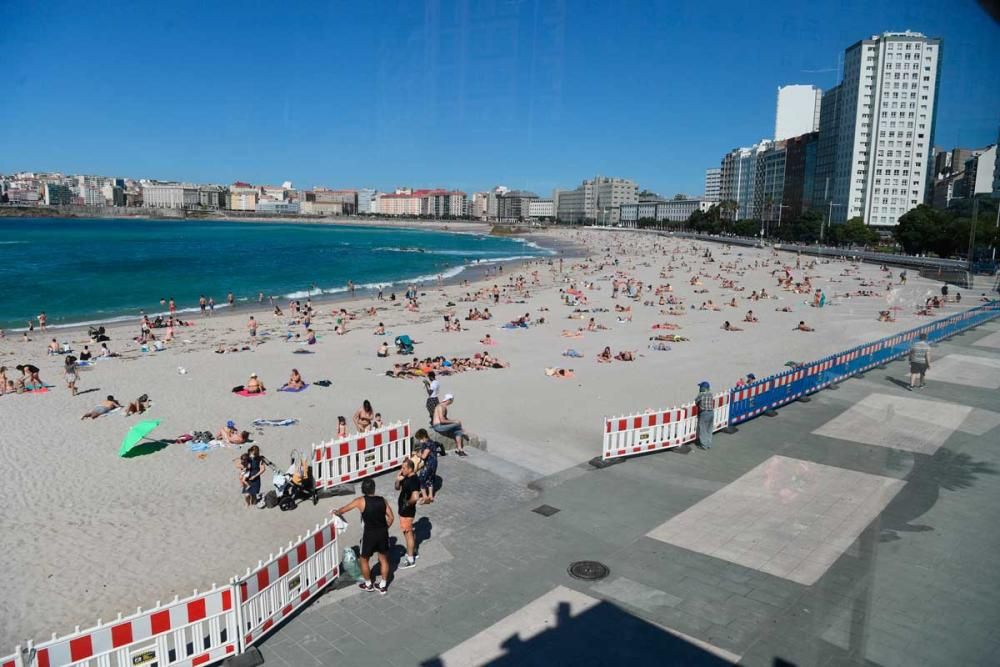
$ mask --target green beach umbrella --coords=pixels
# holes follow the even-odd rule
[[[158,427],[160,420],[149,420],[136,423],[133,427],[131,427],[123,439],[119,452],[119,457],[124,457],[145,439],[146,441],[146,436]]]

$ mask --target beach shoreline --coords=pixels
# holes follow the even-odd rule
[[[477,283],[493,268],[503,264],[514,264],[535,259],[557,258],[572,259],[583,256],[585,248],[566,239],[559,233],[544,233],[538,230],[511,235],[510,240],[520,240],[548,253],[543,255],[521,256],[514,259],[474,261],[450,266],[441,271],[440,285],[449,286],[465,282]],[[349,304],[356,299],[362,299],[376,295],[380,288],[357,286],[354,296],[348,292],[346,284],[341,291],[317,289],[316,293],[293,297],[286,295],[266,295],[262,303],[247,297],[237,299],[236,305],[240,313],[271,314],[270,298],[280,305],[291,300],[311,299],[314,304]],[[47,330],[67,334],[74,334],[87,331],[91,327],[118,327],[126,323],[140,321],[144,311],[137,311],[131,315],[119,315],[106,318],[88,317],[78,322],[54,323],[50,320]],[[429,286],[439,284],[438,280],[428,274],[408,279],[400,279],[379,283],[389,290],[403,291],[407,285]],[[189,306],[178,310],[176,316],[184,320],[198,319],[200,309]],[[232,309],[225,302],[216,304],[214,318],[232,313]],[[461,234],[465,233],[480,236],[479,232],[467,232],[429,226],[423,229]],[[170,316],[169,309],[144,312],[150,318]],[[30,329],[25,326],[4,329],[9,334],[22,334]],[[37,327],[29,333],[37,337],[43,333]]]

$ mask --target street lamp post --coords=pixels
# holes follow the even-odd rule
[[[827,225],[832,224],[832,207],[836,206],[840,207],[845,205],[836,204],[831,200],[829,203],[828,215],[826,221]],[[820,238],[820,242],[822,243],[824,239],[824,227],[821,221]]]

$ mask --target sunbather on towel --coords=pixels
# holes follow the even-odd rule
[[[216,435],[216,438],[228,444],[244,444],[249,441],[250,435],[248,431],[239,431],[234,423],[231,419]]]
[[[89,419],[95,419],[106,414],[114,410],[122,407],[112,395],[108,395],[106,399],[103,402],[81,417],[81,420]]]
[[[293,368],[289,380],[280,388],[283,390],[302,390],[306,385],[298,370],[298,369]]]

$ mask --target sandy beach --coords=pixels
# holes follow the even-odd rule
[[[471,357],[486,350],[510,366],[441,377],[442,391],[456,395],[451,413],[488,444],[488,452],[444,458],[438,473],[445,479],[462,475],[463,466],[504,464],[502,473],[530,481],[559,473],[600,454],[602,418],[690,401],[704,378],[719,392],[750,372],[760,377],[776,372],[788,361],[806,361],[976,305],[979,296],[964,292],[961,306],[950,302],[929,317],[915,314],[928,296],[940,294],[941,284],[913,274],[900,286],[899,270],[802,257],[800,269],[793,254],[626,232],[549,230],[535,234],[559,245],[585,245],[585,257],[518,262],[460,275],[452,285],[419,285],[419,311],[406,310],[403,299],[378,301],[373,296],[322,304],[312,326],[320,338],[309,354],[292,354],[303,347],[285,341],[286,332],[305,333],[282,317],[245,307],[192,317],[195,326],[178,328],[164,352],[142,353],[131,338],[139,333],[138,321],[109,328],[112,350],[122,355],[80,370],[79,395],[73,397],[63,381],[62,357],[45,355],[52,335],[81,349],[84,331],[34,332],[30,343],[13,334],[0,341],[0,361],[13,379],[15,364],[34,363],[52,388],[45,394],[0,395],[0,432],[6,477],[0,492],[2,502],[0,568],[9,573],[0,614],[0,644],[4,647],[81,627],[227,580],[322,520],[345,496],[302,504],[292,512],[244,508],[234,463],[242,448],[217,448],[200,457],[182,443],[131,460],[118,458],[118,446],[129,427],[141,419],[159,419],[158,438],[220,428],[229,420],[249,430],[263,454],[283,467],[293,450],[305,451],[334,434],[338,414],[350,418],[365,398],[390,422],[409,419],[415,429],[426,425],[425,392],[420,380],[387,378],[385,371],[410,357],[377,358],[376,347],[405,333],[417,341],[415,356]],[[146,392],[154,404],[141,418],[115,412],[92,421],[79,419],[109,394],[126,403]],[[824,308],[810,307],[812,293],[794,293],[777,285],[784,268],[826,294]],[[301,393],[276,392],[296,367],[307,382],[330,379],[331,387],[313,385]],[[255,372],[271,391],[250,399],[230,393]],[[253,311],[259,321],[259,348],[218,355],[216,349],[248,346],[247,319]],[[643,283],[640,298],[612,297],[614,280]],[[333,309],[343,307],[356,314],[345,335],[335,335]],[[635,361],[597,362],[604,347],[635,353]],[[294,426],[252,428],[255,418],[299,420]],[[671,334],[689,339],[652,350],[650,337]],[[464,321],[468,310],[489,307],[491,321]],[[461,318],[462,332],[443,332],[443,314]],[[502,291],[499,299],[463,300],[495,285]],[[526,314],[532,319],[528,328],[502,329],[501,325]],[[574,369],[573,378],[549,377],[545,368]],[[671,315],[661,296],[684,306],[683,314]],[[391,477],[377,479],[380,492],[390,496]],[[580,292],[586,300],[564,301],[568,289]],[[894,313],[896,322],[878,322],[879,311]],[[386,336],[372,335],[378,322],[385,322]],[[488,347],[478,342],[488,333],[497,343]],[[793,330],[803,320],[814,332]],[[722,330],[725,320],[743,331]],[[750,309],[759,322],[743,322]],[[357,540],[354,525],[344,544]],[[700,310],[710,300],[720,309]],[[582,357],[562,356],[570,347]],[[763,289],[769,298],[750,300]]]

